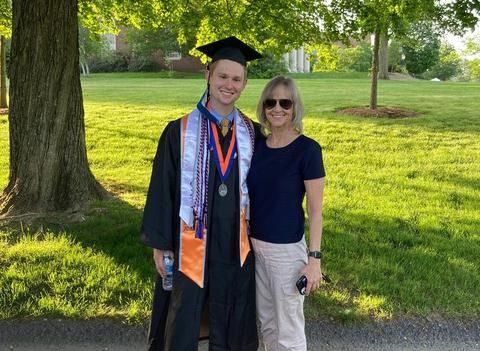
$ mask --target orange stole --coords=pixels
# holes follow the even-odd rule
[[[196,283],[199,287],[203,288],[204,284],[204,274],[205,260],[207,233],[205,229],[203,231],[203,238],[201,239],[195,237],[195,228],[190,228],[181,220],[181,240],[179,253],[180,259],[180,270],[188,277]]]
[[[182,227],[180,240],[181,240],[179,253],[180,261],[180,270],[188,277],[197,284],[200,288],[204,288],[204,275],[206,259],[205,255],[206,253],[207,231],[205,228],[203,232],[203,238],[201,239],[195,237],[195,228],[189,228],[182,220],[181,225]],[[240,217],[240,231],[239,235],[240,257],[240,265],[243,266],[248,254],[251,250],[247,232],[247,223],[244,210],[242,210]]]
[[[203,231],[203,238],[201,239],[195,237],[196,228],[191,228],[181,219],[180,227],[179,270],[198,285],[200,288],[204,288],[204,276],[206,260],[207,231],[205,227]],[[240,231],[239,235],[240,259],[240,266],[243,266],[250,250],[250,245],[248,237],[248,232],[245,209],[242,209],[240,215]],[[182,120],[182,159],[183,157],[183,150],[185,131],[189,115],[187,113]]]
[[[248,230],[247,226],[248,224],[246,220],[245,210],[242,210],[240,216],[240,233],[239,237],[240,255],[240,264],[242,267],[245,262],[247,256],[250,251],[250,244],[248,238],[248,234],[247,232]]]

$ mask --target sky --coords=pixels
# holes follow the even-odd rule
[[[476,30],[467,32],[464,36],[456,36],[450,33],[447,33],[444,37],[446,41],[453,45],[458,52],[464,51],[465,47],[465,40],[474,36],[480,36],[480,26],[477,26]]]

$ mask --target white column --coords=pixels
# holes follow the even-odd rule
[[[292,50],[290,53],[290,72],[297,72],[297,50]]]
[[[283,53],[283,58],[285,66],[286,67],[288,71],[290,71],[289,60],[289,53],[285,53],[284,55]]]
[[[297,49],[297,71],[301,73],[303,73],[304,65],[304,49],[303,47],[299,47],[301,48]]]

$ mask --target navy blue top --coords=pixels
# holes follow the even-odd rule
[[[321,146],[314,140],[302,135],[286,146],[281,148],[269,148],[266,144],[266,139],[259,139],[256,144],[248,177],[248,184],[250,199],[250,224],[251,236],[260,240],[273,243],[295,243],[302,239],[304,232],[304,211],[302,205],[305,192],[304,181],[325,177],[325,172],[322,157]]]

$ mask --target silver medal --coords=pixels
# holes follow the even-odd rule
[[[223,183],[218,187],[218,192],[221,197],[225,197],[227,194],[228,190],[227,186]]]

